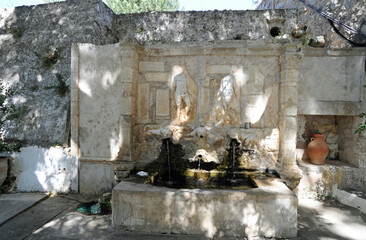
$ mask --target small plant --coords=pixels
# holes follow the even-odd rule
[[[23,31],[19,29],[15,28],[11,28],[13,29],[9,29],[8,28],[7,33],[13,35],[14,39],[20,39],[22,37],[23,33]]]
[[[312,39],[311,37],[305,35],[299,38],[300,39],[302,43],[302,47],[303,45],[304,47],[309,46],[309,44]]]
[[[322,194],[324,195],[319,195],[317,198],[317,199],[322,200],[328,200],[332,198],[333,197],[329,194]]]
[[[366,131],[366,113],[361,113],[360,115],[359,113],[359,118],[360,118],[362,122],[359,124],[359,128],[354,132],[360,134],[365,131]],[[366,85],[364,85],[362,86],[366,88]]]
[[[55,50],[55,51],[47,55],[42,58],[42,64],[45,68],[49,68],[51,67],[58,62],[59,56],[59,54],[57,50]]]
[[[47,69],[51,68],[51,67],[57,63],[60,57],[59,52],[58,50],[54,48],[48,49],[47,48],[43,51],[47,52],[45,55],[41,54],[36,51],[34,52],[36,56],[40,59],[43,67]]]
[[[56,76],[57,81],[57,85],[52,86],[48,86],[44,88],[47,89],[54,89],[58,95],[62,97],[66,95],[67,91],[69,90],[67,84],[66,86],[66,82],[63,79],[62,75],[57,73]]]
[[[362,119],[363,123],[362,121],[359,125],[359,128],[354,132],[357,133],[363,133],[361,132],[366,131],[366,113],[362,113],[358,116]]]
[[[20,152],[20,148],[22,147],[22,142],[20,141],[9,142],[5,142],[1,140],[0,141],[0,152]]]
[[[27,111],[27,108],[24,106],[20,106],[18,107],[13,104],[11,104],[7,109],[7,113],[6,120],[13,120],[18,119],[24,115]]]
[[[285,35],[287,35],[283,32],[279,32],[277,36],[273,37],[276,39],[282,39],[286,37]]]

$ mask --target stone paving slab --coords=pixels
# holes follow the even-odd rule
[[[80,239],[91,240],[104,239],[108,236],[113,233],[111,226],[111,215],[91,216],[84,215],[78,212],[77,213],[75,208],[74,208],[62,215],[52,220],[37,230],[30,236],[25,240],[32,240],[55,239]]]
[[[28,209],[24,211],[20,214],[14,217],[0,226],[0,240],[15,240],[24,239],[32,234],[36,230],[40,228],[46,224],[66,211],[73,209],[77,206],[78,202],[60,197],[51,197],[39,202],[35,205]]]
[[[354,208],[344,205],[336,200],[334,199],[330,199],[322,201],[311,199],[299,199],[298,218],[298,240],[328,240],[332,239],[341,240],[366,240],[366,215]]]
[[[16,193],[12,194],[0,194],[0,225],[22,212],[28,208],[32,206],[41,200],[47,197],[47,195],[43,193]]]

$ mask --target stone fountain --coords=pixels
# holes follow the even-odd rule
[[[80,193],[97,193],[113,188],[113,207],[112,220],[115,228],[151,232],[199,234],[209,237],[222,236],[291,238],[297,235],[297,197],[287,186],[293,189],[301,177],[295,158],[296,136],[296,120],[293,116],[296,105],[291,89],[296,89],[298,56],[297,48],[290,44],[269,44],[258,41],[226,41],[228,42],[167,44],[153,43],[143,46],[128,44],[119,44],[100,46],[81,44],[73,46],[72,79],[72,151],[78,158],[80,169]],[[131,170],[148,172],[148,177],[129,177]],[[115,176],[119,183],[115,185]]]
[[[197,101],[202,98],[199,88],[202,83],[193,79],[185,66],[175,65],[172,69],[170,81],[171,91],[171,121],[166,124],[144,126],[145,143],[160,142],[159,153],[156,159],[143,166],[143,170],[149,172],[149,178],[130,177],[118,184],[113,191],[113,224],[116,228],[149,232],[192,234],[203,234],[208,237],[220,236],[249,237],[261,236],[283,238],[295,237],[297,232],[297,198],[285,185],[276,173],[275,168],[278,146],[278,128],[250,128],[243,121],[248,121],[242,110],[245,81],[251,81],[243,77],[243,68],[234,65],[229,74],[225,75],[211,88],[212,98],[206,109],[197,109]]]

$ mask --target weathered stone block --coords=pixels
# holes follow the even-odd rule
[[[207,66],[206,71],[209,74],[230,74],[232,71],[232,66],[230,65],[209,65],[211,66]]]
[[[198,102],[198,112],[202,114],[209,113],[210,110],[208,106],[210,105],[210,89],[206,88],[200,88],[199,91],[200,92]]]
[[[164,72],[164,62],[140,62],[139,65],[139,70],[142,72]]]
[[[132,161],[127,161],[123,160],[125,161],[115,161],[115,165],[114,169],[120,171],[129,171],[133,169],[134,169],[134,168],[136,164],[136,162]]]
[[[121,109],[120,111],[122,115],[132,115],[132,97],[123,97],[121,101]]]
[[[122,77],[121,78],[122,83],[129,83],[133,82],[133,80],[134,74],[138,73],[133,69],[129,67],[122,67],[121,74]]]
[[[146,73],[145,76],[146,80],[149,81],[155,81],[168,82],[169,80],[169,74],[167,73]]]
[[[98,161],[91,162],[87,162],[81,161],[80,164],[80,177],[79,175],[80,183],[79,182],[80,189],[80,193],[90,195],[95,195],[104,193],[111,190],[115,184],[114,175],[114,168],[113,164],[102,163],[98,163]]]
[[[294,69],[289,69],[291,70],[282,70],[280,73],[280,81],[281,83],[286,82],[297,82],[299,81],[299,77],[300,75],[298,70]]]
[[[156,117],[170,117],[170,93],[169,89],[158,89],[156,92]]]
[[[138,99],[137,114],[138,116],[137,121],[141,123],[148,123],[150,119],[150,113],[149,115],[150,109],[150,94],[149,85],[148,83],[138,84]]]

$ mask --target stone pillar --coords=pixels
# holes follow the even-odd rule
[[[282,56],[280,56],[280,97],[279,106],[280,104],[279,121],[280,139],[279,164],[278,169],[281,177],[285,180],[286,185],[291,189],[295,189],[302,177],[302,173],[296,163],[296,147],[297,125],[297,104],[298,90],[299,68],[299,56],[296,45],[286,47]]]
[[[120,119],[119,126],[121,130],[122,136],[119,137],[123,139],[123,147],[121,148],[115,163],[115,173],[117,180],[121,180],[128,176],[129,172],[134,168],[135,163],[132,158],[132,134],[134,123],[134,117],[136,110],[136,102],[137,90],[136,90],[138,71],[138,55],[135,45],[124,44],[121,45],[122,71],[121,77],[122,89],[122,96],[120,105],[121,107],[121,114]]]

